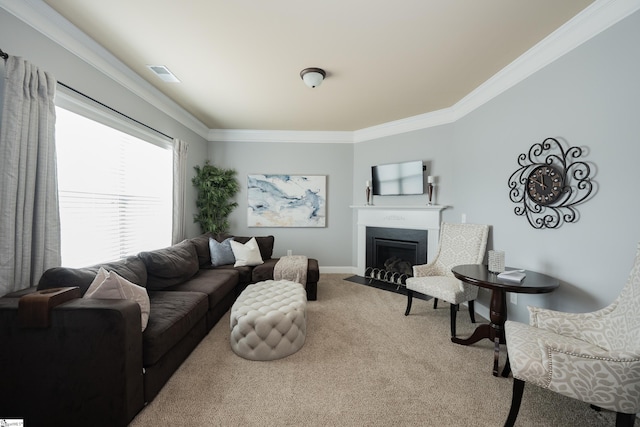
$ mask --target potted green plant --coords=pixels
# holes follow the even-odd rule
[[[198,209],[198,213],[194,216],[194,222],[199,223],[203,232],[209,232],[215,234],[224,233],[229,230],[228,216],[239,203],[231,201],[239,190],[239,184],[235,177],[237,171],[230,169],[223,169],[210,164],[207,160],[202,167],[198,166],[194,167],[196,173],[192,180],[193,185],[197,188],[197,196],[196,205]]]

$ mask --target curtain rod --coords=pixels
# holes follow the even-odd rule
[[[60,81],[55,81],[60,85],[77,94],[82,96],[107,109],[150,130],[159,134],[169,139],[173,140],[174,138],[160,131],[125,114],[99,101],[94,98],[83,93],[75,89]],[[4,60],[8,59],[9,55],[0,48],[0,55]]]
[[[113,112],[119,114],[119,115],[140,125],[169,139],[173,140],[174,138],[160,131],[125,114],[99,101],[94,98],[79,91],[75,89],[60,81],[57,81],[57,85],[58,84],[73,92],[86,98],[103,107],[108,109]]]

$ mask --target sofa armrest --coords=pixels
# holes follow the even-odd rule
[[[20,324],[23,328],[28,328],[35,327],[39,328],[48,327],[50,316],[52,309],[61,304],[81,297],[79,287],[64,287],[60,288],[54,288],[35,292],[22,296],[19,301],[19,308],[18,313]]]
[[[0,389],[0,413],[6,417],[24,418],[26,425],[34,426],[41,425],[126,425],[144,405],[142,358],[142,341],[140,308],[136,302],[121,300],[75,299],[51,309],[50,326],[46,328],[22,328],[18,314],[19,298],[0,298],[0,340],[2,347],[0,354],[0,377],[3,385]]]
[[[28,295],[37,292],[37,286],[33,286],[28,288],[27,288],[17,291],[12,292],[3,296],[2,298],[19,298],[25,295]]]

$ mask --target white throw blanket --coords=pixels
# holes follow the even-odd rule
[[[306,288],[308,261],[307,256],[297,255],[292,256],[285,256],[279,259],[274,268],[274,280],[290,280],[301,284]]]

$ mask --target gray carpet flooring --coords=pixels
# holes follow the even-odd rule
[[[307,337],[303,349],[281,360],[265,362],[245,360],[234,354],[229,346],[229,312],[209,333],[151,403],[132,421],[133,426],[502,426],[510,408],[512,379],[492,377],[493,348],[488,339],[468,347],[451,343],[449,335],[449,305],[443,302],[435,311],[430,302],[415,299],[411,315],[404,317],[406,296],[347,281],[347,275],[322,274],[318,286],[318,301],[308,301]],[[517,426],[615,426],[615,414],[606,411],[596,412],[588,405],[527,384]],[[465,307],[458,313],[458,335],[464,337],[474,330]],[[501,351],[501,365],[504,365],[505,351]],[[478,322],[486,321],[476,315]]]

